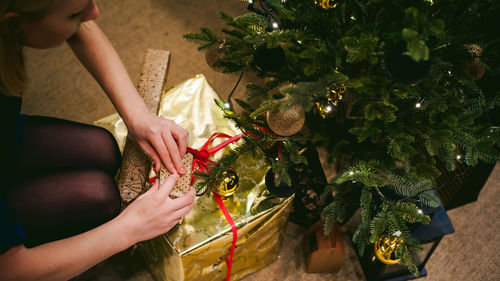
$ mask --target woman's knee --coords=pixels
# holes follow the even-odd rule
[[[23,170],[34,171],[47,171],[51,170],[56,171],[60,169],[101,169],[111,175],[115,174],[121,163],[121,155],[117,143],[111,133],[100,127],[49,117],[30,116],[27,121],[26,127],[23,136],[18,164]]]

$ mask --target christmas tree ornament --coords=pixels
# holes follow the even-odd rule
[[[326,10],[334,8],[337,6],[339,1],[337,0],[314,0],[315,4],[321,7]]]
[[[385,56],[386,68],[391,74],[394,79],[399,82],[413,85],[419,82],[429,73],[430,69],[430,62],[424,60],[416,61],[406,53],[407,51],[406,44],[398,44],[393,47],[388,49]]]
[[[253,56],[255,65],[258,69],[263,71],[270,72],[278,72],[281,68],[281,67],[285,65],[286,61],[285,53],[284,53],[283,49],[279,46],[269,49],[265,46],[259,46],[255,51]]]
[[[481,47],[475,44],[467,44],[463,46],[467,52],[466,58],[461,59],[458,63],[458,70],[460,79],[465,80],[474,81],[482,78],[486,71],[486,65],[482,62],[481,57],[483,50]]]
[[[387,234],[381,236],[374,245],[375,257],[376,255],[377,259],[386,264],[391,265],[399,263],[400,259],[394,259],[394,253],[396,249],[402,241],[400,236],[402,232],[398,231],[391,235]]]
[[[324,98],[323,101],[316,101],[315,104],[315,113],[320,116],[324,119],[331,117],[335,113],[338,106],[343,97],[344,92],[345,94],[346,88],[341,87],[339,88],[336,87],[331,90],[329,90],[325,96],[325,100]]]
[[[239,185],[239,175],[234,169],[230,168],[223,173],[222,180],[214,187],[213,191],[223,198],[228,197],[234,194]]]
[[[295,134],[301,130],[305,122],[305,113],[303,107],[299,104],[295,104],[283,111],[278,108],[273,110],[268,111],[266,116],[268,124],[271,130],[278,135],[283,136],[290,136]]]
[[[292,169],[288,169],[288,173],[291,179],[291,185],[289,185],[285,182],[281,181],[277,187],[275,183],[279,180],[279,175],[275,174],[273,169],[271,167],[266,174],[265,181],[266,186],[269,192],[277,197],[284,198],[288,197],[295,193],[296,188],[298,180],[297,173]]]
[[[222,70],[223,69],[214,67],[215,63],[221,60],[225,53],[224,54],[223,48],[223,44],[219,45],[221,46],[211,48],[205,52],[205,59],[208,66],[212,69],[219,72],[222,72]]]

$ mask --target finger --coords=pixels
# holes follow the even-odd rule
[[[179,176],[177,173],[174,173],[169,176],[163,184],[159,187],[158,196],[160,196],[163,198],[169,198],[169,196]]]
[[[167,147],[170,157],[178,173],[183,174],[185,174],[185,169],[179,153],[179,150],[174,139],[170,133],[162,133],[163,140]]]
[[[193,187],[189,191],[189,192],[182,196],[171,200],[171,205],[172,209],[177,210],[193,204],[196,196],[196,193]]]
[[[155,138],[151,139],[151,143],[154,148],[154,150],[158,153],[160,158],[163,163],[167,169],[169,171],[173,174],[176,170],[171,160],[166,144],[161,136],[156,136]]]
[[[181,218],[185,216],[191,211],[193,206],[191,205],[189,205],[177,210],[172,213],[172,217],[179,218]]]
[[[177,125],[173,129],[173,136],[176,141],[179,151],[180,157],[182,157],[186,154],[187,147],[189,140],[189,135],[188,131]]]
[[[178,224],[179,224],[180,220],[176,220],[168,224],[166,229],[165,232],[167,232]]]
[[[153,161],[153,165],[155,172],[158,172],[159,171],[161,167],[161,163],[162,163],[159,156],[155,151],[153,147],[151,146],[146,142],[141,142],[139,144],[146,154],[148,154]]]

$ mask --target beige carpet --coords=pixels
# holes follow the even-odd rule
[[[138,80],[140,70],[146,49],[153,48],[169,50],[171,54],[170,67],[166,87],[171,87],[199,73],[203,73],[214,87],[221,97],[227,97],[237,79],[234,75],[224,75],[210,69],[205,63],[204,54],[197,51],[195,46],[184,41],[181,35],[187,32],[196,31],[203,26],[218,28],[223,26],[217,15],[217,11],[225,11],[235,16],[246,12],[246,3],[236,0],[203,1],[187,0],[180,1],[166,0],[109,0],[97,2],[102,12],[97,22],[108,36],[120,55],[134,82]],[[497,218],[500,202],[500,164],[497,164],[477,202],[448,212],[456,230],[455,234],[445,237],[428,263],[427,268],[430,275],[422,280],[500,280],[500,260],[499,255],[500,223]],[[113,113],[114,109],[92,77],[86,72],[66,46],[50,50],[27,50],[28,65],[31,81],[24,100],[23,109],[25,113],[58,117],[88,123]],[[278,260],[265,269],[244,279],[248,281],[261,280],[365,280],[349,243],[347,243],[347,256],[344,268],[337,274],[305,274],[304,269],[304,258],[299,246],[304,230],[291,223],[288,228],[285,242]],[[131,263],[130,250],[100,265],[88,275],[90,280],[153,280],[141,262]],[[243,86],[239,87],[238,95],[242,94]]]

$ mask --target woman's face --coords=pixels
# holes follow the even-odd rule
[[[58,46],[62,44],[74,34],[78,29],[81,23],[86,21],[93,20],[98,16],[99,12],[94,0],[63,0],[51,10],[50,10],[41,18],[34,21],[21,21],[19,26],[21,33],[22,45],[30,47],[44,49]]]

